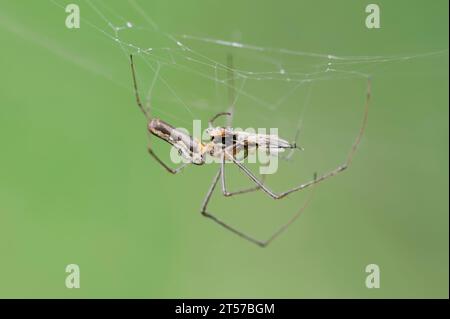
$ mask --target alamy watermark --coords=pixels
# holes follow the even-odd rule
[[[366,27],[369,29],[379,29],[380,27],[380,9],[379,5],[375,4],[368,4],[365,9],[365,12],[368,13],[368,14],[365,21]]]
[[[78,5],[74,4],[68,4],[65,8],[65,12],[68,13],[65,22],[66,27],[70,29],[76,29],[80,28],[80,10]]]
[[[67,265],[65,270],[68,274],[65,280],[65,284],[67,288],[71,289],[76,288],[80,288],[80,267],[76,264],[71,264]]]
[[[366,273],[369,273],[366,278],[365,283],[366,287],[370,289],[376,288],[380,288],[380,267],[376,264],[368,264],[365,269]]]

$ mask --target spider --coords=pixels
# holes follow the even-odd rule
[[[211,138],[211,142],[202,142],[177,129],[160,119],[151,117],[141,101],[138,89],[134,64],[132,55],[130,55],[130,62],[136,103],[148,120],[147,128],[150,134],[162,139],[176,148],[181,156],[187,161],[177,168],[171,168],[159,158],[153,150],[150,144],[147,148],[149,155],[167,171],[172,174],[179,174],[188,164],[204,165],[207,156],[211,156],[219,160],[221,165],[214,177],[201,206],[201,214],[235,234],[261,247],[266,247],[295,221],[305,209],[312,198],[311,194],[296,214],[276,231],[267,240],[259,240],[231,226],[217,217],[207,210],[212,194],[220,179],[223,196],[227,197],[261,190],[271,198],[277,200],[284,198],[292,193],[303,190],[342,172],[349,167],[365,130],[367,120],[371,94],[371,81],[368,77],[367,89],[364,108],[364,113],[359,132],[348,154],[345,162],[334,169],[319,176],[315,172],[313,179],[281,193],[276,193],[264,184],[264,178],[258,178],[237,158],[238,154],[243,154],[244,159],[250,151],[260,148],[264,148],[269,151],[277,153],[289,149],[300,149],[295,143],[291,143],[276,136],[261,134],[253,134],[235,130],[231,126],[233,112],[221,112],[212,117],[208,122],[209,126],[207,132]],[[234,163],[256,185],[250,188],[232,192],[228,191],[226,184],[225,169],[225,162]],[[229,119],[228,127],[214,127],[214,120],[226,115]],[[234,69],[229,55],[229,71]],[[232,110],[235,105],[231,105]]]

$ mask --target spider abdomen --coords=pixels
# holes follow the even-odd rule
[[[148,129],[150,133],[172,145],[178,150],[179,155],[190,161],[195,164],[199,164],[199,165],[204,163],[204,159],[203,155],[201,151],[203,146],[200,142],[196,140],[190,135],[184,132],[157,118],[153,118],[148,124]]]

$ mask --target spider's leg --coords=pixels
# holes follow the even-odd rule
[[[257,186],[246,188],[236,191],[230,192],[226,192],[226,194],[225,196],[229,197],[235,195],[244,194],[260,190],[261,188],[258,184]],[[265,178],[265,175],[264,175],[261,180],[263,182]]]
[[[219,180],[221,174],[221,170],[220,168],[214,177],[211,185],[206,195],[201,208],[201,214],[206,217],[212,220],[226,229],[237,235],[242,238],[247,240],[264,248],[267,244],[267,242],[258,240],[231,226],[226,223],[214,215],[207,211],[207,207],[212,195],[215,188]]]
[[[140,98],[137,84],[136,75],[134,66],[133,55],[130,55],[130,62],[132,74],[133,85],[135,96],[136,102],[138,106],[141,110],[148,120],[150,120],[150,115],[147,111],[145,107],[143,105]]]
[[[293,192],[301,190],[320,182],[341,172],[348,167],[345,165],[338,166],[338,167],[332,171],[325,174],[306,183],[302,184],[287,191],[278,194],[274,192],[266,186],[245,166],[234,159],[231,159],[249,178],[267,194],[274,199],[279,199],[283,198]]]
[[[362,138],[363,133],[364,133],[367,121],[370,97],[371,95],[371,83],[369,77],[368,82],[367,91],[365,105],[365,110],[361,126],[359,132],[353,145],[349,153],[345,162],[337,167],[331,171],[298,186],[284,192],[277,194],[264,185],[251,171],[232,157],[231,156],[231,160],[253,181],[256,185],[260,186],[262,190],[274,199],[280,199],[294,192],[302,190],[313,185],[338,174],[342,172],[348,168],[352,161],[353,157]]]
[[[299,210],[288,222],[283,225],[276,231],[266,240],[262,241],[254,238],[243,232],[229,225],[214,215],[213,215],[207,211],[207,207],[216,186],[222,173],[221,168],[214,177],[211,185],[206,195],[202,205],[201,212],[202,215],[212,220],[226,229],[237,235],[242,238],[251,242],[261,247],[265,247],[269,244],[289,227],[301,214],[305,210],[307,206],[310,202],[312,198],[313,193],[311,193],[307,200]]]
[[[209,127],[213,127],[214,122],[218,117],[228,115],[226,116],[231,116],[231,113],[227,112],[222,112],[218,113],[208,121]]]
[[[292,216],[290,220],[289,220],[275,231],[267,240],[263,242],[263,247],[268,245],[269,244],[277,237],[283,233],[290,225],[294,223],[301,214],[307,207],[311,201],[313,197],[314,191],[314,187],[313,190],[306,200],[302,207],[298,210],[296,214]],[[314,174],[314,179],[316,178],[316,174]]]
[[[147,150],[148,150],[149,155],[153,157],[165,170],[172,174],[176,174],[182,171],[186,166],[190,164],[191,163],[185,163],[180,166],[179,167],[174,169],[169,167],[169,166],[162,161],[154,152],[151,147],[152,146],[148,146]]]
[[[234,195],[243,194],[255,191],[261,189],[261,186],[257,184],[256,186],[236,191],[230,192],[227,191],[227,189],[225,179],[225,158],[223,155],[221,165],[221,176],[222,192],[224,196],[229,197]],[[263,175],[261,179],[261,184],[265,184],[264,183],[266,176],[267,175]]]

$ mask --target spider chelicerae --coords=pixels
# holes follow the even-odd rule
[[[207,156],[211,156],[219,160],[220,166],[204,199],[201,209],[201,214],[217,223],[226,229],[243,238],[261,247],[265,247],[283,232],[297,219],[307,206],[313,196],[311,194],[301,208],[284,224],[279,228],[266,240],[259,240],[231,226],[217,217],[207,210],[212,194],[220,179],[223,196],[228,197],[260,190],[275,200],[282,199],[292,193],[303,190],[340,173],[347,169],[351,163],[366,127],[371,91],[371,81],[368,79],[363,119],[359,132],[352,146],[344,163],[332,170],[319,176],[315,173],[313,179],[281,193],[276,193],[264,184],[264,177],[258,178],[237,157],[240,153],[242,158],[246,158],[249,152],[263,148],[272,154],[281,152],[287,149],[300,149],[295,143],[291,143],[277,136],[262,134],[253,134],[231,128],[234,105],[230,108],[231,112],[222,112],[217,114],[209,120],[207,132],[211,139],[209,142],[203,142],[198,140],[158,118],[153,118],[141,102],[138,89],[133,59],[130,54],[130,62],[136,102],[148,121],[147,128],[151,134],[167,142],[177,149],[179,154],[187,161],[177,168],[171,168],[155,154],[149,143],[148,152],[168,173],[176,174],[182,171],[188,164],[201,165],[206,163]],[[233,192],[229,192],[226,185],[225,162],[235,163],[248,178],[255,183],[254,187]],[[214,127],[214,121],[222,116],[229,117],[228,127]],[[228,71],[233,72],[232,57],[228,56]]]

